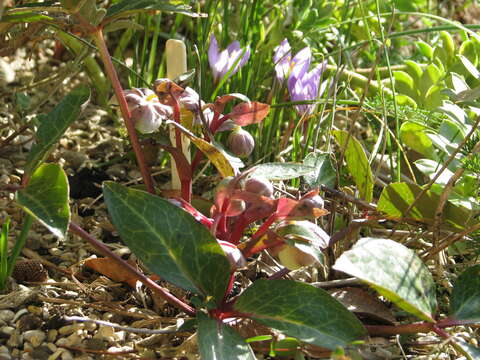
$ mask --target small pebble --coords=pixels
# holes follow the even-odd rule
[[[58,331],[58,332],[60,335],[65,335],[73,333],[76,329],[77,328],[73,325],[68,325],[61,327]]]
[[[13,358],[11,356],[9,350],[6,346],[0,346],[0,360],[9,360]]]
[[[71,352],[65,349],[61,349],[65,351],[62,352],[61,359],[64,360],[73,360],[74,358]]]
[[[105,326],[101,325],[99,328],[99,329],[95,335],[92,337],[98,339],[103,339],[108,341],[111,342],[115,341],[115,333],[113,328],[109,326]]]
[[[54,360],[58,359],[61,355],[64,349],[59,349],[53,353],[48,359],[49,360]]]
[[[15,314],[13,311],[9,310],[0,310],[0,319],[8,323],[9,322],[14,319]]]
[[[19,330],[15,330],[11,335],[8,341],[7,342],[7,346],[12,347],[19,347],[23,342],[23,336],[20,332]]]
[[[48,331],[47,335],[47,339],[49,342],[53,342],[55,341],[58,334],[58,330],[54,329],[52,329]]]
[[[58,347],[54,344],[50,342],[46,344],[46,345],[51,352],[51,353],[55,353],[58,349]]]
[[[0,331],[1,333],[7,335],[8,337],[12,335],[15,330],[15,328],[10,326],[5,326],[0,329]]]
[[[32,314],[26,314],[19,319],[16,324],[17,325],[17,329],[23,332],[30,330],[38,329],[42,324],[43,323],[41,319],[37,316]]]
[[[41,345],[46,338],[46,334],[43,331],[39,330],[30,330],[23,333],[25,340],[29,341],[34,347],[37,347]]]
[[[28,314],[28,310],[25,308],[23,308],[18,311],[17,312],[12,320],[13,323],[15,323],[23,316],[27,314]]]
[[[36,360],[48,360],[49,356],[53,353],[47,346],[40,346],[40,347],[33,349],[33,351],[31,353],[31,357]]]

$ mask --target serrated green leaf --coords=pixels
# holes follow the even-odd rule
[[[427,128],[424,126],[417,123],[407,121],[402,124],[400,128],[400,137],[401,141],[412,149],[416,151],[424,156],[434,160],[437,158],[431,139],[426,135]]]
[[[450,313],[452,317],[458,320],[470,321],[473,323],[480,322],[480,264],[470,267],[461,274],[456,281],[452,292],[450,304]]]
[[[187,290],[206,296],[212,296],[218,301],[222,300],[227,287],[230,270],[230,265],[220,246],[208,230],[185,211],[166,200],[142,191],[129,188],[113,182],[105,182],[103,188],[104,197],[112,220],[121,237],[129,247],[143,262],[149,269],[168,281]]]
[[[68,205],[69,189],[68,181],[65,173],[61,167],[57,164],[47,163],[38,167],[32,175],[27,186],[17,192],[17,200],[24,210],[30,214],[44,225],[55,235],[61,238],[65,237],[70,219],[70,210]]]
[[[323,185],[330,187],[334,187],[336,176],[336,172],[335,168],[332,163],[331,156],[329,153],[314,152],[307,154],[303,162],[303,164],[307,166],[313,167],[316,169],[314,171],[308,174],[304,175],[304,179],[308,186],[312,188],[317,188]]]
[[[337,142],[342,149],[346,146],[345,153],[345,160],[349,171],[354,180],[359,192],[361,198],[369,202],[371,202],[373,198],[373,177],[369,163],[362,146],[358,140],[348,134],[348,132],[341,130],[334,130],[332,132]],[[348,138],[348,144],[346,143]]]
[[[183,4],[176,4],[166,0],[122,0],[109,7],[106,16],[106,18],[112,19],[113,18],[129,16],[139,12],[144,12],[153,10],[177,13],[193,17],[198,17],[203,15],[190,11],[191,7]]]
[[[314,167],[296,163],[265,163],[259,165],[255,167],[251,174],[252,177],[256,176],[263,177],[269,180],[288,180],[292,179],[312,173],[315,169]]]
[[[393,183],[384,188],[377,205],[377,210],[386,214],[387,218],[400,219],[404,216],[407,209],[423,189],[416,184],[406,183]],[[429,224],[433,224],[435,217],[435,212],[441,196],[431,191],[426,191],[422,197],[417,201],[415,205],[405,217],[413,219]],[[462,229],[472,226],[479,222],[473,218],[472,212],[462,207],[454,205],[448,201],[444,208],[442,219],[445,224],[454,229]]]
[[[47,156],[73,121],[77,119],[81,111],[89,99],[90,95],[90,90],[84,86],[80,86],[72,90],[67,96],[65,96],[62,100],[50,113],[42,117],[41,122],[36,134],[37,141],[32,147],[28,156],[25,170],[26,174],[31,174],[35,169]]]
[[[339,347],[344,347],[354,341],[362,338],[367,333],[360,321],[342,305],[325,291],[307,284],[288,280],[262,280],[256,281],[240,295],[234,306],[235,310],[249,315],[255,321],[278,330],[301,341],[325,347],[333,350]]]
[[[356,243],[352,249],[342,254],[337,260],[333,268],[358,278],[368,283],[383,296],[394,303],[399,307],[421,319],[432,322],[434,321],[433,315],[437,304],[435,296],[435,283],[428,269],[414,252],[403,245],[389,239],[363,238]]]
[[[198,319],[198,342],[201,358],[204,360],[255,360],[256,358],[251,348],[239,334],[232,328],[214,319],[209,318],[202,314],[199,314]]]

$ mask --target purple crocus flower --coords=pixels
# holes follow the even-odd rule
[[[250,56],[250,48],[247,46],[245,50],[240,47],[240,43],[237,41],[232,42],[227,48],[221,51],[219,50],[218,43],[213,33],[210,38],[210,44],[208,52],[208,60],[213,73],[214,80],[216,83],[226,75],[228,71],[232,68],[243,52],[243,56],[231,72],[230,75],[235,74],[241,66],[242,66],[247,62]]]
[[[286,77],[289,75],[292,61],[291,54],[291,48],[289,43],[286,37],[274,50],[274,55],[273,60],[274,60],[276,76],[279,83],[282,84]]]
[[[292,60],[291,68],[288,80],[288,88],[290,95],[291,101],[298,101],[313,100],[317,99],[320,94],[320,82],[321,76],[326,66],[326,62],[321,63],[309,72],[308,71],[311,61],[311,55],[310,48],[306,47],[297,53]],[[296,105],[295,108],[300,115],[307,115],[313,113],[316,106],[315,104],[307,104],[303,105]]]

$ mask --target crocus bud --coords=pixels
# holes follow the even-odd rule
[[[239,157],[245,157],[249,156],[252,152],[255,146],[255,142],[251,134],[247,131],[238,126],[232,131],[228,138],[227,142],[229,150],[235,155]]]
[[[267,197],[271,198],[273,195],[273,190],[274,192],[273,185],[266,178],[258,176],[259,177],[254,177],[250,178],[245,181],[245,191],[254,193]]]
[[[220,245],[231,265],[233,271],[234,269],[245,267],[246,265],[246,261],[243,255],[239,249],[233,244],[228,242],[219,240],[217,238],[217,241]]]

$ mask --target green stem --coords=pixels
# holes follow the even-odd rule
[[[110,86],[103,72],[93,56],[89,53],[83,61],[83,64],[92,84],[96,91],[96,99],[99,104],[103,106],[107,105],[109,96]],[[85,50],[86,46],[68,33],[58,30],[57,35],[64,44],[77,56],[81,56]]]
[[[9,275],[10,276],[13,270],[16,260],[18,257],[26,242],[29,231],[33,222],[33,216],[27,213],[26,214],[21,232],[15,243],[14,247],[10,256],[8,260],[7,275],[7,279]]]
[[[113,86],[114,90],[129,136],[142,176],[148,192],[155,194],[155,191],[150,171],[146,163],[142,149],[138,139],[134,123],[131,118],[127,103],[116,71],[114,67],[104,39],[102,29],[98,28],[91,34],[99,50],[100,56],[104,64],[106,72]]]

